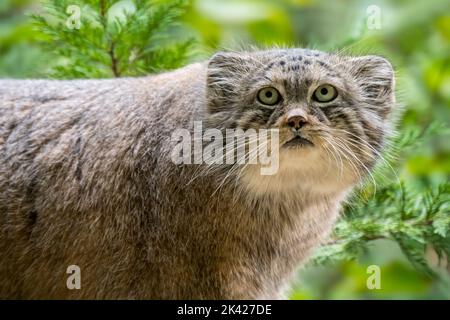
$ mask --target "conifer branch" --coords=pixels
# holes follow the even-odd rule
[[[50,75],[57,78],[99,78],[144,75],[153,72],[172,69],[182,66],[190,56],[194,38],[187,36],[174,36],[173,31],[180,27],[178,21],[188,3],[186,0],[175,0],[168,2],[153,0],[134,0],[120,10],[112,9],[117,2],[104,0],[42,0],[44,10],[42,14],[33,16],[34,23],[38,31],[42,33],[45,40],[41,43],[55,58],[51,66]],[[66,11],[68,7],[73,5],[78,6],[81,12],[80,19],[80,28],[67,28],[67,20],[73,18]]]

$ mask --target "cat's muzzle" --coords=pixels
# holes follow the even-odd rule
[[[289,148],[302,147],[312,147],[315,145],[311,141],[305,138],[298,133],[298,131],[297,131],[292,139],[289,140],[283,144],[283,147]]]

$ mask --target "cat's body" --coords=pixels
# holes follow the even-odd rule
[[[317,53],[298,50],[217,55],[208,63],[194,64],[170,73],[134,79],[67,81],[0,81],[0,298],[271,298],[277,298],[298,266],[330,232],[344,198],[363,173],[356,161],[347,161],[320,152],[319,142],[307,132],[316,147],[280,151],[280,170],[275,176],[260,176],[252,166],[225,179],[222,171],[202,171],[202,165],[174,165],[170,157],[174,144],[171,140],[172,131],[179,128],[192,129],[194,120],[203,120],[208,126],[222,129],[232,127],[263,127],[261,116],[248,117],[233,105],[246,98],[227,101],[229,93],[248,90],[240,81],[247,75],[270,71],[269,64],[285,67],[298,65],[294,72],[302,72],[301,55],[311,86],[316,70],[307,70],[322,60]],[[373,130],[366,136],[377,141],[369,144],[378,151],[385,133],[384,121],[388,112],[381,107],[393,104],[391,80],[387,100],[380,104],[379,115],[374,112],[365,117]],[[81,268],[81,290],[68,290],[66,268],[75,264]],[[275,117],[272,109],[265,120],[267,127],[282,127],[281,121],[289,108],[287,93],[282,103],[285,110]],[[238,63],[241,75],[226,85],[223,80],[231,72],[230,63]],[[376,153],[369,157],[359,154],[360,161],[369,167],[376,161]],[[333,116],[326,112],[328,119],[316,113],[309,123],[322,119],[326,123],[334,122]],[[297,88],[296,102],[302,99],[302,80]],[[280,142],[285,142],[289,131],[282,131]],[[257,62],[253,71],[244,61]],[[283,84],[297,82],[290,75]],[[358,84],[357,82],[343,85],[347,89]]]

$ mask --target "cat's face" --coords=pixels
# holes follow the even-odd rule
[[[238,128],[247,129],[274,128],[279,129],[280,172],[279,177],[287,178],[293,175],[302,180],[321,181],[339,187],[340,184],[349,185],[358,181],[371,169],[378,158],[386,135],[389,129],[390,113],[395,102],[394,93],[394,80],[392,66],[384,59],[376,56],[348,57],[320,52],[300,49],[288,49],[241,53],[218,53],[209,61],[207,80],[207,93],[210,123],[217,128]]]

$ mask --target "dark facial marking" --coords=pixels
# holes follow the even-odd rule
[[[310,108],[310,112],[316,116],[319,120],[321,122],[325,122],[326,120],[326,116],[322,110],[319,109],[321,108],[316,108],[312,107],[314,108]]]
[[[269,70],[274,66],[274,62],[270,62],[266,67],[264,70],[264,71],[268,71]]]

